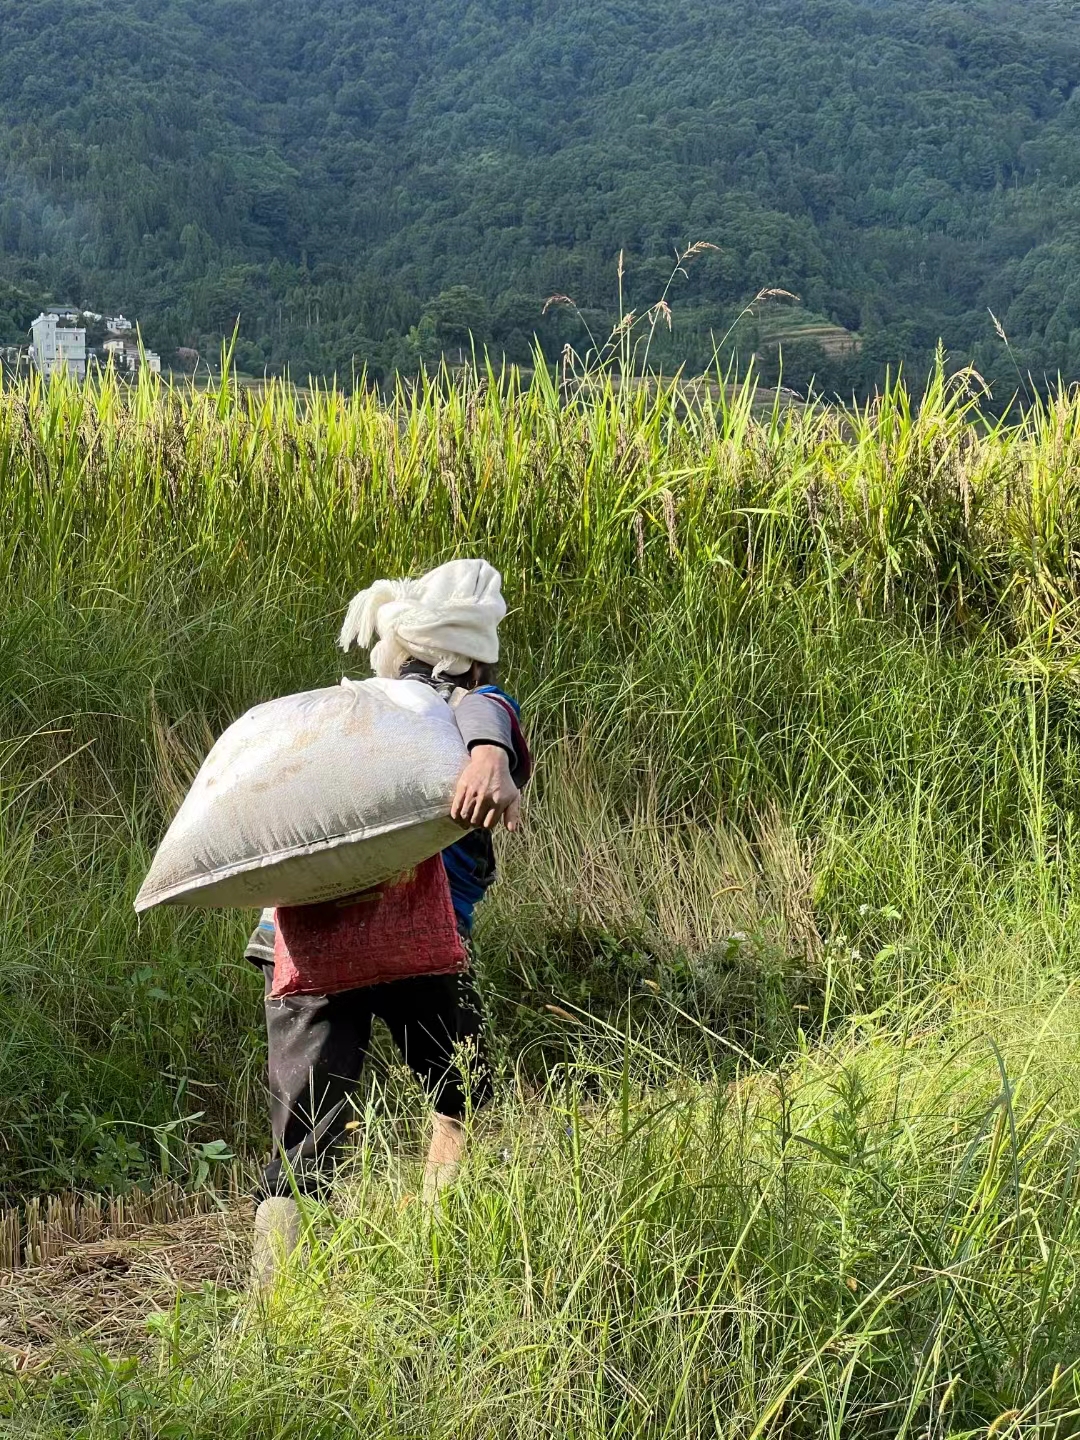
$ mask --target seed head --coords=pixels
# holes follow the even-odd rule
[[[564,294],[557,293],[548,297],[545,301],[542,308],[542,315],[546,315],[551,308],[558,307],[568,307],[576,309],[576,304],[571,297]]]
[[[669,332],[672,328],[672,314],[670,305],[662,298],[648,312],[648,317],[653,327],[662,319],[666,322]]]
[[[710,242],[699,240],[690,245],[684,253],[678,255],[678,259],[680,264],[704,252],[709,251],[720,252],[720,247]]]

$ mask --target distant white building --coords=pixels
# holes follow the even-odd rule
[[[161,374],[161,359],[158,353],[144,348],[141,355],[137,343],[119,338],[113,338],[105,341],[102,348],[107,364],[110,359],[116,366],[132,372],[137,371],[143,361],[150,373]]]
[[[134,327],[132,323],[125,317],[121,313],[114,317],[106,317],[105,324],[107,332],[112,335],[123,335],[131,333]]]
[[[81,312],[81,317],[93,323],[101,322],[104,318],[101,313],[85,310]]]
[[[33,344],[31,352],[32,362],[41,375],[47,378],[58,370],[64,370],[69,374],[81,379],[85,377],[86,363],[85,329],[67,326],[59,326],[57,313],[42,313],[32,324]]]

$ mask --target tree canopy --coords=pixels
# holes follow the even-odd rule
[[[568,293],[596,334],[615,318],[615,256],[625,250],[624,304],[642,311],[663,293],[677,252],[698,239],[714,243],[671,286],[672,328],[659,327],[651,359],[703,368],[717,343],[770,355],[784,342],[794,368],[846,389],[869,386],[889,364],[925,365],[937,342],[1007,385],[1015,364],[1038,382],[1080,374],[1080,0],[712,0],[380,0],[231,0],[21,0],[0,15],[0,342],[16,338],[44,297],[138,313],[149,342],[165,351],[213,346],[240,316],[239,360],[246,368],[379,375],[475,344],[525,360],[535,331],[551,356],[583,334],[574,310],[540,311],[546,295]],[[769,300],[731,328],[750,299],[764,287],[801,296],[794,329],[761,320]],[[1008,356],[987,310],[997,316],[1013,347]]]

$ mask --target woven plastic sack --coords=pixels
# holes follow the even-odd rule
[[[289,696],[255,707],[230,726],[214,745],[166,834],[134,904],[138,912],[163,903],[199,907],[247,907],[308,904],[355,894],[407,871],[461,837],[461,829],[448,818],[452,795],[468,756],[451,708],[435,691],[415,681],[372,679]]]
[[[467,967],[467,953],[456,926],[447,877],[441,857],[436,856],[422,863],[404,879],[385,885],[354,899],[277,909],[272,997],[313,994],[322,995],[423,975],[458,973]]]

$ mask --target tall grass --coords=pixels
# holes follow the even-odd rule
[[[1074,1433],[1076,1052],[1077,567],[1080,399],[1063,393],[1010,429],[983,417],[976,377],[935,375],[920,398],[896,382],[866,408],[759,412],[752,384],[622,390],[597,382],[570,404],[541,369],[526,388],[513,373],[439,377],[384,403],[366,393],[170,389],[29,382],[0,391],[0,1007],[1,1182],[8,1191],[131,1185],[215,1135],[244,1150],[263,1143],[258,978],[241,958],[249,916],[161,914],[137,924],[129,903],[162,828],[213,734],[254,701],[337,678],[333,639],[343,604],[364,583],[466,553],[484,553],[507,577],[506,683],[521,697],[541,761],[523,838],[503,848],[504,879],[485,909],[478,952],[503,1075],[501,1107],[482,1127],[470,1172],[433,1229],[418,1219],[400,1156],[416,1097],[372,1104],[354,1187],[313,1220],[314,1261],[267,1318],[213,1296],[160,1324],[160,1365],[11,1392],[12,1415],[45,1433],[258,1435],[399,1434],[733,1435]]]
[[[469,1169],[433,1221],[416,1204],[417,1164],[402,1160],[402,1126],[379,1103],[362,1112],[364,1142],[339,1184],[334,1208],[308,1207],[305,1249],[266,1302],[213,1290],[152,1317],[141,1363],[76,1351],[47,1378],[12,1377],[0,1391],[15,1436],[323,1437],[352,1435],[449,1437],[774,1436],[1069,1436],[1080,1424],[1076,1090],[1063,1096],[1053,1062],[1071,1047],[1076,1003],[1044,1015],[1037,1033],[1003,1051],[988,1037],[946,1037],[925,1013],[894,1027],[862,1017],[836,1028],[827,1047],[803,1043],[773,1072],[749,1068],[733,1083],[688,1084],[671,1047],[662,1056],[665,1084],[640,1085],[634,1047],[592,1032],[585,1090],[572,1065],[541,1095],[509,1089],[476,1134]]]

